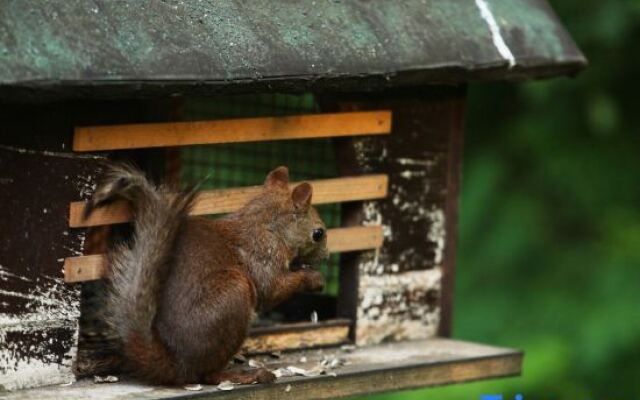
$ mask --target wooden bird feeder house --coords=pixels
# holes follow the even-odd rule
[[[521,373],[521,351],[452,340],[451,331],[457,216],[466,85],[472,81],[533,79],[576,74],[587,62],[545,0],[389,1],[244,2],[132,1],[86,3],[78,0],[6,1],[0,12],[0,388],[11,391],[7,398],[170,397],[206,396],[297,399],[328,398],[509,376]],[[322,375],[285,377],[270,385],[239,386],[228,392],[210,386],[197,393],[125,382],[100,385],[84,379],[64,387],[91,362],[118,350],[101,317],[107,270],[104,253],[114,238],[126,238],[130,213],[126,204],[115,204],[83,220],[80,215],[100,176],[104,160],[132,160],[155,179],[184,187],[204,180],[204,190],[192,213],[216,216],[236,210],[252,197],[269,169],[287,164],[295,181],[309,180],[315,189],[313,199],[329,227],[330,262],[322,268],[329,283],[325,294],[302,294],[257,319],[243,350],[274,366],[297,362],[303,368],[334,355],[348,362]]]

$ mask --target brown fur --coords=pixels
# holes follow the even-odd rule
[[[313,229],[326,228],[311,204],[312,187],[304,182],[291,191],[288,187],[288,170],[280,166],[267,176],[262,193],[237,212],[216,220],[187,216],[196,192],[174,195],[165,187],[156,188],[148,182],[142,173],[129,166],[113,166],[105,181],[97,190],[90,204],[89,211],[120,197],[129,200],[134,210],[134,239],[132,244],[118,246],[110,254],[113,272],[110,307],[111,323],[118,332],[123,343],[123,351],[130,371],[147,382],[164,384],[217,383],[225,379],[239,383],[266,382],[276,379],[270,372],[261,369],[249,372],[223,370],[242,345],[255,312],[271,308],[300,290],[321,290],[324,284],[321,273],[306,267],[292,272],[289,266],[314,264],[327,257],[326,234],[319,242],[312,239]]]

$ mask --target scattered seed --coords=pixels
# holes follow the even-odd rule
[[[294,366],[290,366],[286,368],[293,373],[295,375],[299,375],[307,377],[313,377],[318,376],[324,373],[324,370],[320,368],[316,368],[308,370]]]
[[[292,387],[289,383],[285,388],[285,392],[290,392],[292,388]]]
[[[226,391],[233,390],[235,386],[234,385],[231,381],[223,381],[216,387],[220,390]]]
[[[315,323],[314,324],[318,323],[318,315],[317,311],[314,310],[310,315],[310,319],[311,323]]]
[[[94,383],[98,384],[105,383],[115,383],[119,381],[119,378],[116,376],[111,376],[111,375],[103,377],[99,376],[95,375],[97,376],[94,376]]]
[[[191,385],[186,385],[183,387],[185,390],[192,391],[201,391],[203,388],[204,387],[200,384],[189,384]]]
[[[294,373],[292,372],[287,368],[279,368],[277,369],[272,371],[272,372],[276,377],[277,378],[294,376]]]
[[[345,352],[352,352],[356,350],[356,346],[351,344],[345,344],[340,347],[341,350]]]

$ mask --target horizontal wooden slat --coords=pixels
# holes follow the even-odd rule
[[[339,320],[333,320],[314,323],[299,323],[280,325],[274,328],[264,330],[259,328],[251,330],[248,337],[242,347],[244,353],[252,354],[295,349],[301,349],[342,344],[348,342],[349,329],[351,321],[344,319]]]
[[[313,188],[313,195],[312,200],[313,204],[321,204],[384,198],[387,194],[388,182],[388,175],[365,175],[367,176],[349,177],[311,181]],[[203,191],[199,196],[191,212],[192,215],[202,215],[232,212],[240,208],[260,192],[261,186]],[[73,228],[113,224],[126,222],[131,219],[131,214],[126,203],[122,202],[117,202],[109,206],[95,210],[87,220],[82,219],[85,203],[84,201],[70,203],[69,218],[69,226]]]
[[[331,252],[344,252],[379,248],[382,244],[383,234],[381,226],[365,226],[363,227],[352,227],[331,229],[327,231],[328,247]],[[65,258],[64,268],[65,282],[70,283],[95,280],[105,278],[107,273],[106,260],[104,255],[100,254]]]
[[[186,122],[160,123],[83,127],[76,127],[74,136],[73,151],[94,151],[206,144],[231,143],[276,140],[381,134],[388,134],[391,129],[391,110],[290,116]]]
[[[338,228],[330,229],[327,234],[327,246],[332,253],[346,252],[379,248],[382,244],[383,240],[383,231],[381,226],[377,225],[365,226]]]

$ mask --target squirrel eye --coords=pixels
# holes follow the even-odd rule
[[[316,228],[318,229],[314,229],[312,233],[312,237],[313,241],[318,242],[319,242],[323,239],[325,234],[325,230],[321,228]]]

